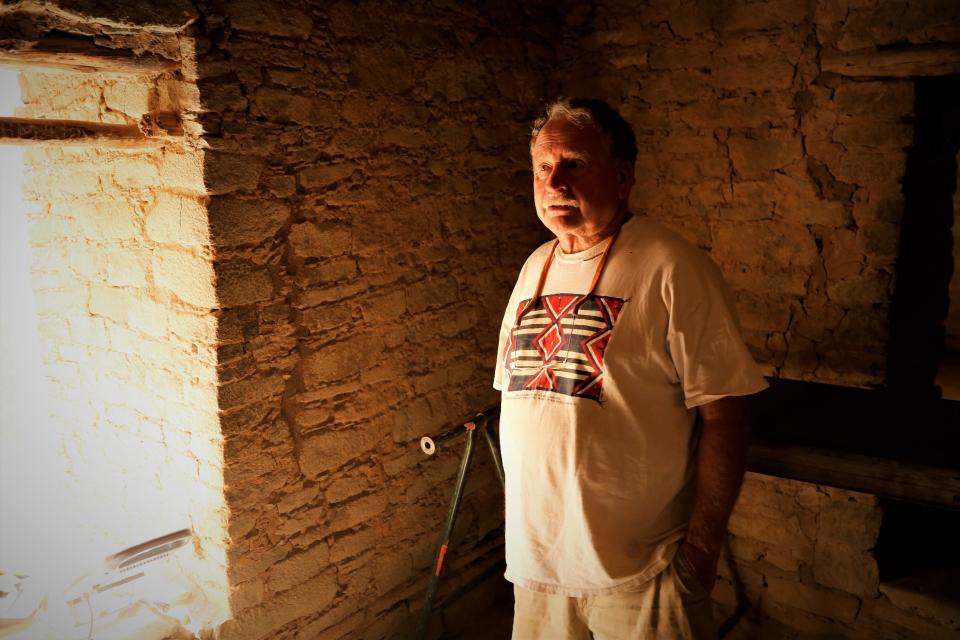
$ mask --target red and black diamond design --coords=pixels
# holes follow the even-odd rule
[[[575,397],[584,397],[599,401],[603,385],[604,353],[624,303],[623,299],[593,295],[553,294],[523,301],[519,304],[514,325],[504,348],[503,365],[509,378],[508,391],[540,390]]]

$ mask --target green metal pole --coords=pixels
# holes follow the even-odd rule
[[[492,420],[488,419],[483,426],[483,432],[493,459],[497,475],[501,483],[505,488],[505,474],[502,459],[496,437],[491,431],[490,425]]]
[[[433,608],[433,602],[437,591],[445,557],[457,516],[473,454],[476,435],[476,426],[472,423],[467,423],[467,440],[457,479],[453,496],[448,511],[440,544],[435,557],[434,570],[427,590],[425,602],[417,629],[417,640],[425,640],[430,616]]]

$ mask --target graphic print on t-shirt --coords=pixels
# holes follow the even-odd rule
[[[535,300],[528,299],[520,302],[514,324],[504,347],[503,362],[509,381],[507,392],[537,390],[600,401],[603,382],[604,354],[613,329],[624,303],[623,299],[595,295],[553,294],[542,296]]]

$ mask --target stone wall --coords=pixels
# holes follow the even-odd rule
[[[513,279],[527,252],[544,237],[530,207],[526,133],[530,118],[544,97],[564,93],[599,95],[621,105],[638,132],[641,151],[633,206],[677,228],[712,253],[734,288],[750,345],[772,375],[857,385],[881,382],[902,203],[899,189],[913,97],[911,81],[855,77],[824,69],[828,60],[890,42],[958,42],[953,7],[935,3],[764,2],[760,3],[578,3],[552,10],[538,4],[236,2],[168,3],[156,10],[133,3],[62,3],[57,29],[82,33],[143,60],[175,61],[181,69],[147,96],[103,82],[98,97],[55,105],[86,110],[102,122],[137,122],[143,101],[179,114],[189,134],[203,135],[202,163],[184,149],[53,151],[55,172],[75,169],[93,191],[107,189],[125,205],[91,212],[144,232],[137,240],[105,227],[89,238],[74,226],[55,231],[51,244],[93,243],[76,303],[92,323],[145,334],[147,348],[171,348],[205,371],[169,393],[165,377],[156,392],[172,407],[198,388],[209,394],[215,378],[230,540],[227,558],[233,619],[219,630],[222,638],[405,638],[422,596],[459,456],[455,449],[426,459],[416,441],[496,401],[490,387],[497,327]],[[856,519],[874,524],[880,512],[871,497],[751,476],[732,524],[732,546],[748,596],[758,603],[769,628],[830,634],[839,624],[862,630],[910,627],[878,592],[869,554],[874,529],[846,530]],[[501,562],[501,497],[493,472],[481,450],[448,562],[445,591]],[[156,384],[139,348],[129,349],[113,369]],[[732,571],[718,586],[717,601],[731,607]],[[103,181],[94,166],[108,166],[117,177]],[[184,334],[170,318],[196,320]],[[216,299],[204,288],[212,265]],[[190,42],[187,56],[170,42]]]
[[[123,346],[105,375],[133,379],[114,389],[142,423],[181,423],[185,441],[199,448],[200,419],[173,404],[198,386],[215,395],[220,431],[208,453],[224,457],[223,477],[199,465],[202,476],[224,487],[229,516],[228,573],[233,619],[219,630],[222,638],[317,638],[405,636],[421,602],[458,461],[457,449],[426,459],[417,447],[420,436],[461,421],[497,399],[490,386],[497,330],[507,295],[522,260],[543,237],[529,204],[526,130],[544,91],[540,68],[553,59],[541,22],[510,3],[480,7],[359,4],[226,2],[204,4],[200,13],[184,1],[153,8],[124,3],[51,6],[27,2],[0,12],[0,39],[23,60],[64,63],[56,85],[28,79],[28,101],[49,108],[20,115],[140,126],[159,115],[173,116],[188,134],[203,134],[203,159],[180,152],[178,140],[145,141],[147,149],[90,145],[38,147],[37,198],[75,202],[46,226],[50,237],[36,240],[39,270],[73,268],[60,249],[68,242],[82,245],[85,262],[70,275],[80,320],[120,333],[144,333],[145,342]],[[479,453],[448,560],[442,595],[502,562],[501,491],[484,451]],[[178,350],[181,338],[173,322],[188,312],[199,314],[182,360],[206,371],[179,388],[150,366],[155,349]],[[93,87],[75,71],[100,64],[172,69],[164,83],[128,86],[105,76]],[[46,334],[61,328],[63,353],[87,352],[91,347],[44,317]],[[158,481],[168,489],[170,477],[192,477],[197,461],[187,455]],[[170,447],[150,459],[168,460],[180,446],[170,431]],[[90,213],[76,225],[80,202]],[[60,33],[76,34],[64,46]]]
[[[26,573],[43,580],[57,565],[67,582],[45,584],[56,599],[60,589],[85,573],[97,571],[106,556],[182,529],[193,530],[196,559],[183,562],[182,591],[193,595],[167,611],[166,633],[182,623],[195,630],[220,623],[229,616],[222,447],[217,408],[216,334],[214,277],[205,210],[201,152],[197,140],[189,136],[162,144],[134,141],[105,145],[85,140],[25,147],[23,189],[29,225],[34,293],[45,384],[33,389],[32,401],[43,407],[38,422],[25,426],[37,436],[28,449],[53,446],[26,463],[36,467],[14,480],[55,516],[39,516],[47,529],[41,537],[62,536],[46,548],[65,548],[71,556],[24,567]],[[138,124],[144,115],[179,95],[171,76],[66,71],[61,69],[25,69],[19,77],[22,102],[17,117],[112,124]],[[25,533],[38,523],[29,514],[7,514]],[[53,460],[53,469],[36,464],[39,460]],[[97,635],[110,636],[97,621]]]
[[[419,439],[496,402],[491,386],[496,336],[505,300],[522,260],[541,237],[529,198],[526,125],[543,92],[537,66],[551,59],[525,12],[506,3],[479,8],[462,4],[290,3],[212,3],[199,22],[198,67],[202,122],[210,148],[205,165],[218,286],[220,408],[225,444],[227,499],[232,511],[230,565],[235,620],[224,627],[222,638],[316,638],[409,636],[412,611],[419,610],[458,461],[459,448],[428,459],[418,450]],[[445,591],[502,561],[501,490],[490,465],[475,469],[444,579]]]
[[[905,151],[912,139],[913,84],[908,78],[874,77],[902,74],[894,69],[864,69],[879,45],[960,42],[958,7],[952,3],[814,1],[686,3],[654,2],[638,8],[635,3],[607,2],[579,6],[568,15],[565,42],[577,42],[559,51],[563,60],[552,85],[555,93],[594,94],[620,104],[638,132],[640,152],[633,206],[667,222],[710,251],[734,289],[749,345],[771,375],[859,386],[883,382],[888,321],[903,204],[900,183],[904,173]]]
[[[909,73],[877,56],[877,47],[960,43],[958,4],[933,2],[773,1],[769,2],[581,3],[567,14],[560,58],[548,91],[555,95],[594,95],[618,104],[636,130],[640,149],[632,207],[665,222],[711,253],[733,289],[749,346],[771,376],[857,386],[884,383],[891,306],[904,204],[901,189],[907,149],[912,143],[914,86]],[[730,638],[795,638],[800,637],[943,638],[958,634],[956,605],[933,612],[890,585],[880,586],[873,549],[883,515],[875,497],[750,473],[730,525],[733,565],[724,565],[714,596],[720,622],[741,608]],[[941,73],[956,66],[956,57],[931,55],[911,73]]]
[[[884,513],[876,496],[748,472],[743,489],[729,524],[728,553],[720,566],[720,574],[713,595],[718,623],[731,622],[727,637],[732,640],[858,637],[876,639],[953,638],[960,634],[960,608],[948,598],[939,600],[914,584],[902,588],[895,582],[879,582],[879,570],[873,551],[877,542]]]

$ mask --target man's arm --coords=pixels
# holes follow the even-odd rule
[[[746,468],[747,450],[750,429],[748,397],[729,396],[700,406],[701,434],[695,460],[696,466],[694,504],[686,536],[679,550],[696,570],[703,585],[710,591],[716,579],[716,571],[728,519],[736,501]]]

